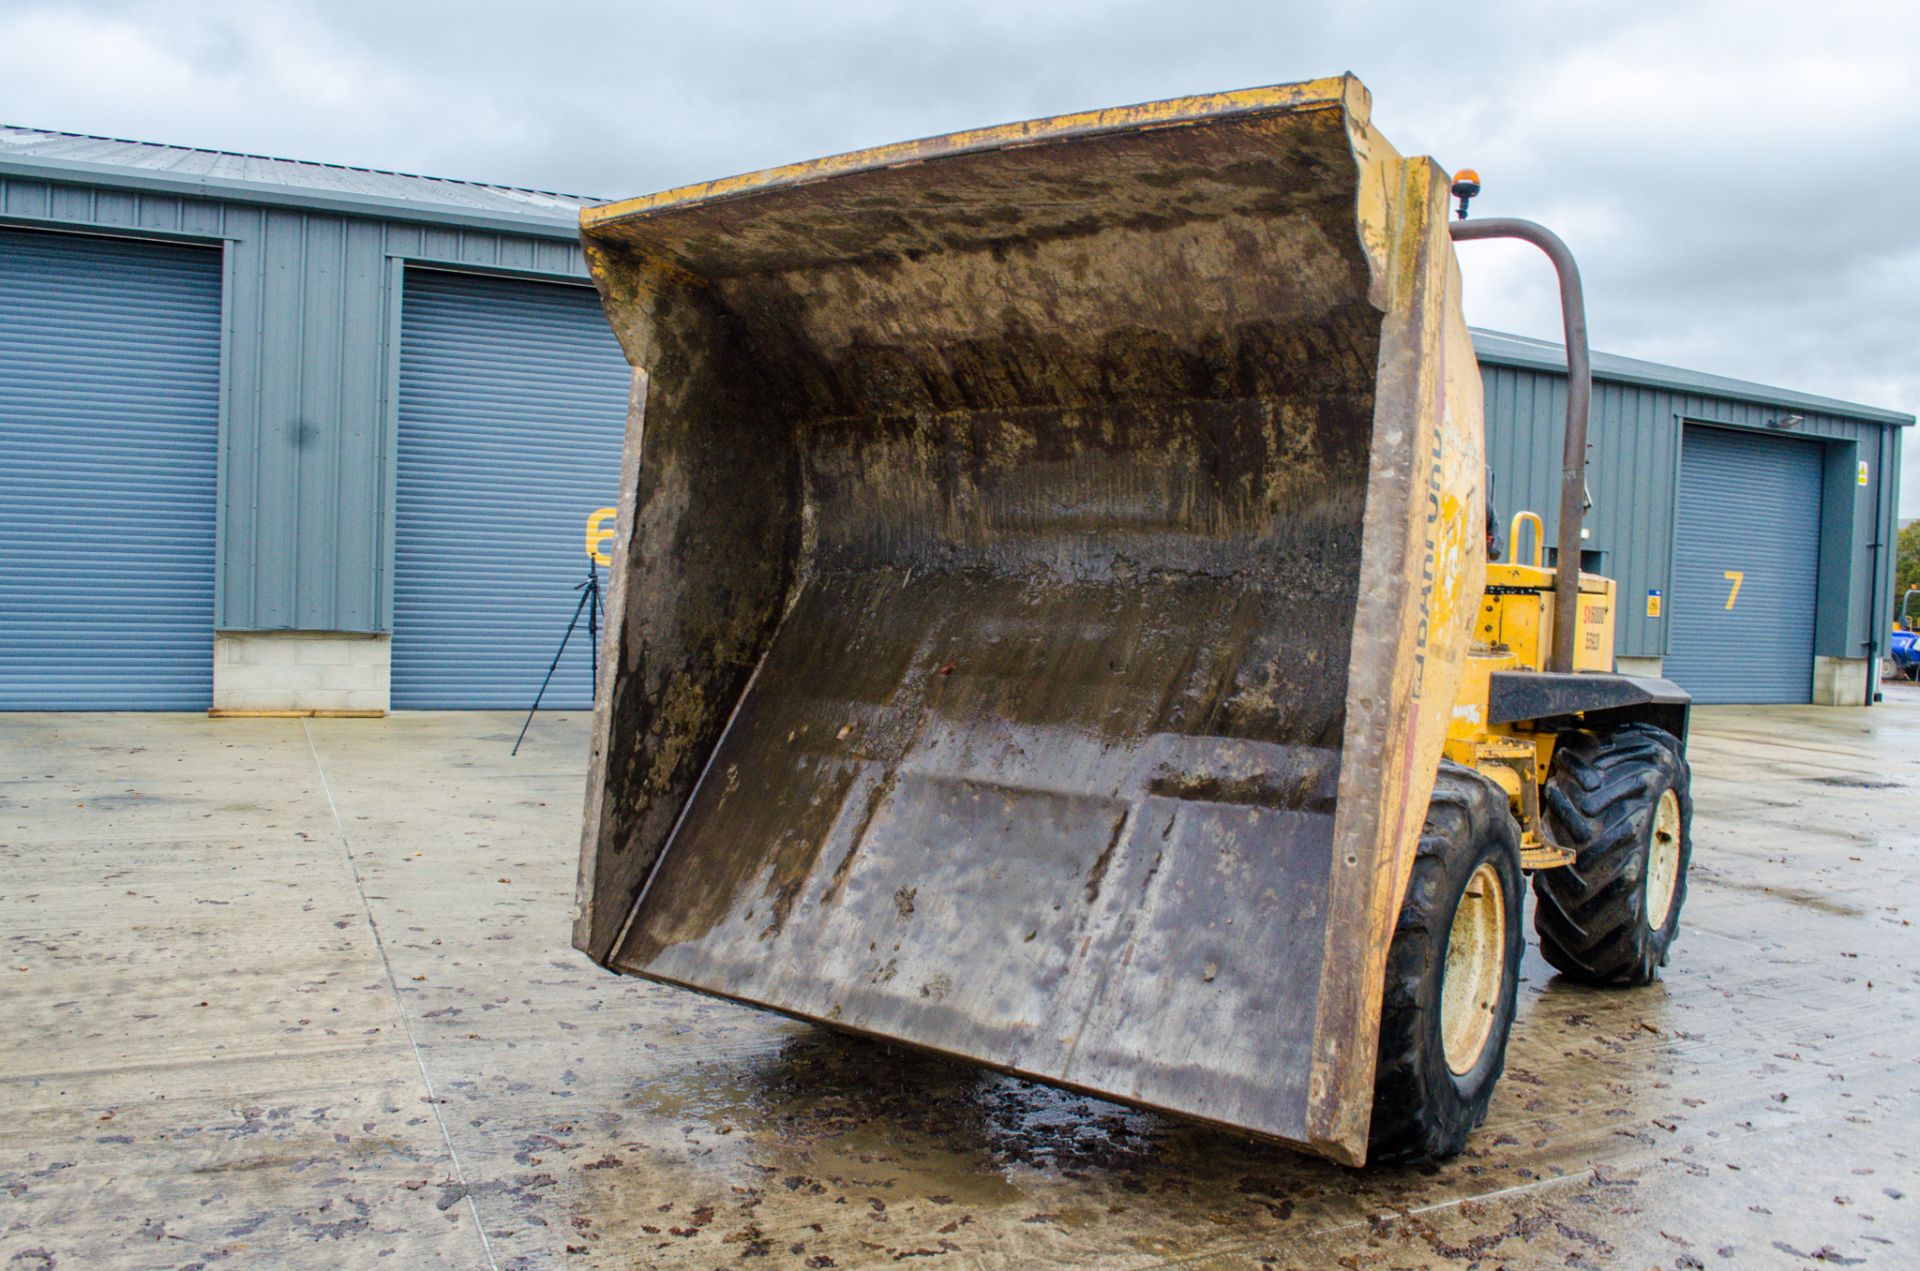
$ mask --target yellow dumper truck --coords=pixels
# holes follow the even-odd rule
[[[1528,223],[1449,219],[1451,180],[1431,159],[1402,157],[1370,126],[1367,91],[1346,77],[1054,118],[869,150],[587,209],[583,237],[608,317],[636,369],[586,810],[575,944],[605,967],[1359,1162],[1450,1155],[1484,1117],[1515,1013],[1524,873],[1532,871],[1542,949],[1561,972],[1594,983],[1645,983],[1665,959],[1685,894],[1689,815],[1685,695],[1668,683],[1612,673],[1613,582],[1579,571],[1587,376],[1576,272],[1556,239]],[[1562,268],[1572,366],[1557,556],[1545,560],[1536,515],[1524,561],[1490,564],[1479,372],[1464,321],[1454,237],[1530,237]]]

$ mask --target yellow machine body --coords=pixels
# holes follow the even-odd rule
[[[1444,750],[1446,758],[1485,774],[1506,790],[1522,830],[1522,865],[1529,869],[1553,868],[1571,863],[1572,853],[1551,843],[1542,827],[1539,791],[1548,776],[1557,730],[1529,720],[1495,724],[1489,722],[1490,687],[1496,672],[1544,672],[1553,635],[1556,570],[1542,564],[1543,525],[1538,514],[1526,510],[1514,515],[1507,541],[1517,552],[1524,528],[1531,528],[1532,555],[1529,562],[1489,562],[1480,613],[1449,724]],[[1612,672],[1616,584],[1612,579],[1581,572],[1574,659],[1576,671]]]
[[[1541,739],[1487,714],[1498,671],[1538,667],[1553,624],[1550,570],[1486,563],[1481,392],[1448,224],[1448,177],[1430,159],[1401,157],[1371,126],[1368,93],[1349,76],[1042,120],[839,156],[586,210],[582,236],[608,316],[636,370],[589,779],[575,945],[608,967],[1101,1095],[1241,1129],[1357,1163],[1366,1157],[1385,961],[1443,750],[1510,781],[1537,853]],[[1595,578],[1581,596],[1593,666],[1609,660],[1612,584]]]

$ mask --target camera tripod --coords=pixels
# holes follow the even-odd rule
[[[600,593],[599,572],[596,562],[589,555],[587,578],[573,588],[582,594],[574,612],[513,747],[511,754],[515,756],[525,736],[584,612],[587,617],[591,682],[597,686],[597,672],[598,620],[600,612]]]

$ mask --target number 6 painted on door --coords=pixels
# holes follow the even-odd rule
[[[608,507],[596,510],[586,519],[585,550],[597,565],[610,566],[613,561],[605,549],[613,544],[617,535],[611,523],[617,518],[617,509]]]
[[[1728,610],[1733,609],[1742,582],[1744,578],[1744,571],[1723,571],[1723,577],[1733,583],[1724,607]]]

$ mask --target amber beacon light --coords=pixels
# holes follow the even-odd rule
[[[1463,168],[1456,174],[1451,187],[1451,192],[1458,200],[1458,217],[1463,220],[1467,218],[1469,202],[1481,192],[1481,181],[1477,171],[1470,168]]]

